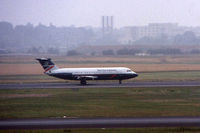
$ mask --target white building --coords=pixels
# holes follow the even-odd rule
[[[177,34],[178,30],[178,24],[176,23],[150,23],[148,26],[136,27],[133,28],[133,35],[135,35],[135,40],[139,39],[146,36],[147,37],[157,37],[164,34],[164,35],[171,36],[175,36]]]

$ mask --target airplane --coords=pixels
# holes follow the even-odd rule
[[[137,73],[132,71],[131,69],[124,67],[110,67],[92,68],[58,68],[51,60],[51,58],[38,58],[35,60],[38,60],[41,65],[44,69],[45,70],[44,73],[50,76],[67,80],[80,80],[80,84],[82,85],[86,85],[87,84],[87,80],[119,80],[119,84],[121,84],[123,80],[137,77],[138,75]]]

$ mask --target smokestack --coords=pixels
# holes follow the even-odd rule
[[[111,16],[111,26],[110,24],[111,28],[111,32],[113,29],[113,16]]]
[[[106,26],[108,32],[109,30],[109,26],[110,28],[109,21],[109,16],[107,16],[107,25]]]
[[[102,16],[102,31],[104,36],[105,30],[105,22],[104,24],[105,20],[104,21],[105,17],[103,16]]]
[[[102,16],[102,31],[103,35],[112,33],[113,29],[114,25],[113,27],[114,24],[114,22],[113,18],[115,17],[111,16]]]

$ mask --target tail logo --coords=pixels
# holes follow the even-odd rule
[[[45,70],[45,73],[52,69],[54,66],[51,66]]]

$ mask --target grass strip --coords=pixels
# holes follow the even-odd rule
[[[0,118],[35,118],[58,117],[64,117],[62,116],[71,117],[133,117],[156,116],[200,116],[200,91],[199,87],[164,87],[160,88],[92,88],[78,89],[80,88],[72,89],[24,89],[0,90]]]

